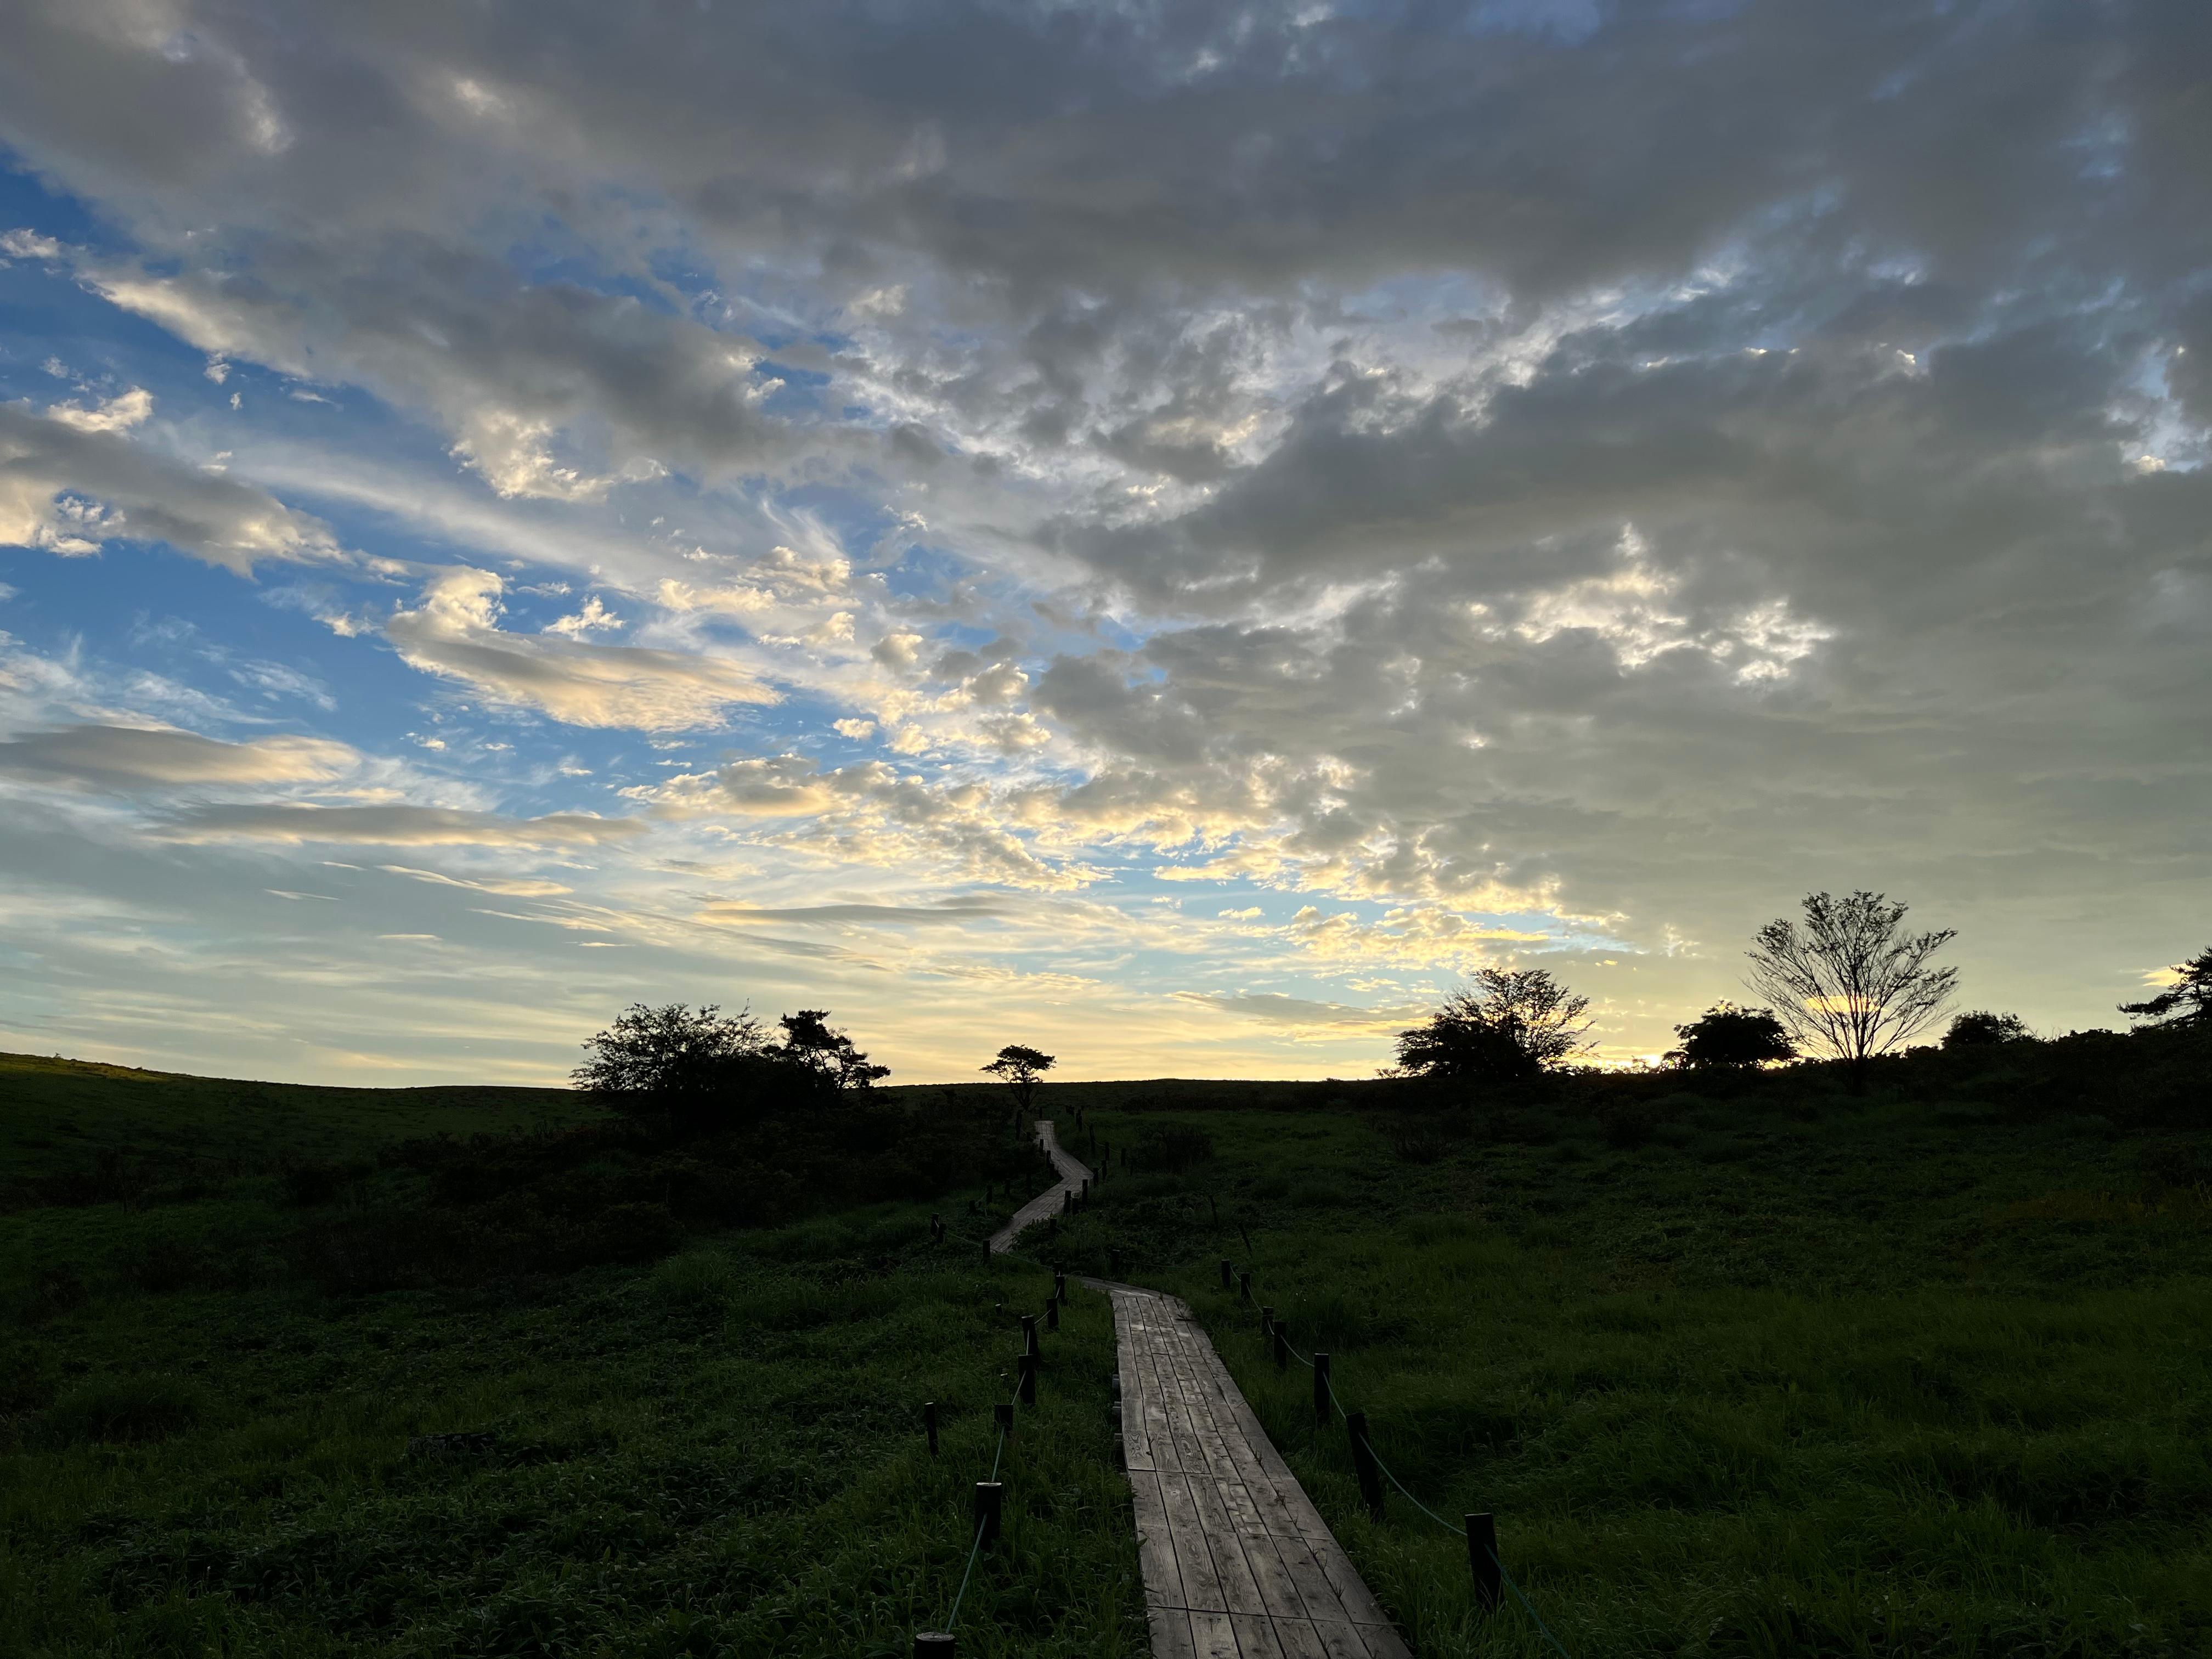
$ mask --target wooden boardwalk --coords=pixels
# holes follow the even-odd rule
[[[1036,1125],[1040,1140],[1061,1177],[1060,1183],[1021,1207],[1007,1225],[991,1237],[988,1247],[994,1254],[1008,1252],[1024,1230],[1061,1212],[1065,1194],[1079,1188],[1091,1174],[1088,1168],[1059,1146],[1053,1120],[1036,1120]]]
[[[1155,1659],[1412,1659],[1401,1640],[1267,1436],[1203,1331],[1177,1298],[1132,1287],[1099,1283],[1113,1298],[1119,1350],[1122,1425]]]

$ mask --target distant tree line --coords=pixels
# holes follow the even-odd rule
[[[1668,1066],[1696,1069],[1750,1069],[1810,1058],[1841,1061],[1853,1090],[1863,1089],[1872,1061],[1909,1043],[1940,1019],[1957,990],[1957,969],[1934,961],[1956,930],[1912,933],[1905,927],[1907,906],[1862,890],[1841,897],[1823,891],[1805,897],[1801,921],[1781,917],[1757,930],[1746,982],[1764,999],[1757,1007],[1722,1001],[1674,1030],[1680,1044],[1663,1056]],[[1484,968],[1425,1021],[1397,1036],[1395,1074],[1443,1082],[1503,1084],[1524,1080],[1571,1064],[1589,1051],[1588,999],[1572,994],[1547,970]],[[2119,1006],[2142,1025],[2212,1024],[2212,948],[2174,969],[2174,981],[2154,998]],[[1953,1017],[1942,1041],[1945,1048],[1970,1048],[2019,1042],[2033,1036],[2018,1016],[1978,1009]]]

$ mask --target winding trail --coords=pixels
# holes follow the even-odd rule
[[[1085,1281],[1111,1297],[1115,1320],[1123,1442],[1133,1504],[1153,1659],[1413,1659],[1408,1650],[1270,1440],[1188,1307],[1175,1297],[1108,1280]],[[1062,1180],[1026,1205],[989,1242],[993,1253],[1007,1252],[1023,1231],[1061,1211],[1066,1193],[1079,1188],[1092,1172],[1059,1145],[1052,1120],[1036,1120],[1038,1136]]]
[[[1114,1300],[1121,1392],[1121,1412],[1154,1659],[1411,1659],[1411,1654],[1267,1435],[1188,1307],[1174,1297],[1123,1285],[1090,1281]]]
[[[1028,1202],[1014,1216],[1008,1224],[992,1236],[988,1246],[994,1254],[1007,1252],[1025,1229],[1061,1212],[1065,1194],[1078,1189],[1091,1175],[1090,1169],[1059,1146],[1053,1120],[1036,1120],[1039,1139],[1062,1179],[1049,1190]]]

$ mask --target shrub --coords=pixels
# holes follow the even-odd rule
[[[203,1413],[204,1397],[199,1389],[178,1379],[156,1375],[103,1379],[81,1387],[58,1399],[45,1415],[43,1426],[48,1437],[61,1443],[155,1440],[191,1426]]]

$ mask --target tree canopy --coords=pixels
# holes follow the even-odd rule
[[[1984,1010],[1961,1012],[1953,1018],[1942,1039],[1942,1048],[1948,1049],[1984,1047],[2030,1039],[2033,1035],[2019,1016]]]
[[[2166,990],[2142,1002],[2119,1005],[2119,1011],[2132,1016],[2141,1024],[2179,1025],[2212,1022],[2212,947],[2172,970],[2177,976]]]
[[[1407,1074],[1441,1080],[1501,1082],[1528,1078],[1565,1062],[1587,1048],[1589,999],[1571,994],[1545,969],[1479,969],[1466,986],[1454,992],[1425,1024],[1401,1032],[1397,1040],[1397,1068]]]
[[[1674,1028],[1683,1044],[1665,1057],[1670,1062],[1695,1068],[1743,1068],[1796,1059],[1797,1049],[1783,1024],[1771,1008],[1745,1008],[1723,1001],[1707,1009],[1697,1020]]]
[[[678,1003],[657,1007],[635,1004],[584,1044],[591,1057],[571,1074],[573,1081],[628,1116],[665,1120],[678,1136],[708,1133],[790,1103],[842,1090],[866,1087],[890,1068],[870,1065],[848,1036],[827,1027],[827,1011],[808,1010],[780,1018],[784,1037],[778,1042],[749,1011],[725,1016],[714,1004],[696,1008]]]
[[[984,1073],[999,1077],[1014,1095],[1019,1111],[1030,1110],[1041,1075],[1054,1067],[1056,1058],[1040,1050],[1012,1043],[1001,1048],[994,1059],[980,1068]]]

